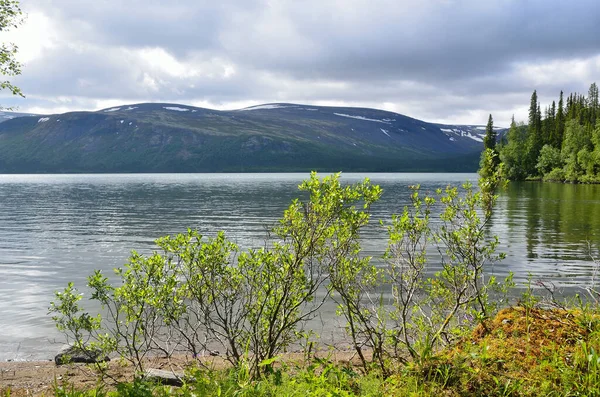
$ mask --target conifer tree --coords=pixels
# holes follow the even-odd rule
[[[490,149],[495,150],[496,145],[497,135],[493,127],[493,119],[491,114],[490,113],[488,120],[486,128],[486,133],[483,141],[484,145],[484,149]]]
[[[598,87],[595,82],[591,84],[588,93],[588,102],[590,119],[589,120],[592,125],[595,125],[598,115],[600,111],[599,94]]]
[[[560,96],[558,106],[556,113],[555,130],[554,140],[551,144],[557,149],[561,149],[564,137],[565,120],[564,109],[563,91],[561,89]]]
[[[541,120],[541,134],[543,142],[544,145],[551,141],[551,135],[550,122],[551,124],[550,115],[550,109],[549,107],[545,107],[542,119]]]
[[[544,142],[545,138],[542,134],[542,117],[541,110],[539,102],[538,103],[536,112],[535,125],[535,130],[538,135],[538,139],[542,144]]]
[[[529,120],[529,124],[530,129],[535,123],[536,118],[537,114],[538,99],[537,98],[537,92],[535,89],[533,93],[530,100],[529,117],[528,122]]]
[[[545,121],[545,126],[546,130],[543,135],[546,137],[545,144],[549,144],[553,147],[556,140],[555,133],[556,135],[556,103],[554,100],[548,111],[547,117]]]
[[[494,129],[492,116],[490,113],[487,124],[485,136],[483,140],[484,145],[484,149],[481,156],[480,165],[480,175],[485,178],[489,177],[495,174],[499,164],[500,164],[500,160],[496,146],[497,135]]]
[[[541,112],[537,97],[537,92],[535,89],[531,97],[529,113],[529,117],[527,147],[528,150],[526,162],[526,172],[529,174],[533,174],[536,172],[535,167],[539,153],[543,144],[541,129]]]

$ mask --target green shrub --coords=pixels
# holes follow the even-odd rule
[[[550,172],[545,175],[544,174],[543,180],[546,181],[558,182],[562,182],[566,181],[566,176],[565,171],[561,168],[553,168]]]
[[[350,270],[366,260],[360,258],[359,232],[369,221],[369,207],[381,196],[381,189],[367,181],[351,186],[342,186],[338,174],[320,180],[313,172],[311,178],[300,185],[300,189],[311,194],[308,202],[294,200],[272,232],[272,240],[262,248],[242,252],[221,233],[214,238],[205,239],[195,231],[159,239],[156,243],[162,251],[146,257],[133,252],[128,264],[114,271],[120,280],[115,288],[99,270],[88,278],[88,286],[92,290],[91,299],[102,303],[106,316],[90,316],[77,305],[81,297],[72,284],[58,294],[50,308],[54,321],[71,343],[83,349],[99,349],[104,354],[114,353],[132,362],[139,373],[143,372],[144,359],[155,352],[170,356],[176,351],[184,351],[196,356],[216,343],[223,347],[227,359],[236,367],[248,362],[253,377],[271,367],[258,365],[272,359],[302,337],[303,324],[315,316],[329,296],[333,284],[342,285],[336,275]],[[325,294],[317,297],[317,290],[325,290]]]
[[[322,179],[313,174],[298,187],[309,194],[308,201],[293,200],[262,248],[243,251],[221,233],[207,239],[195,231],[161,238],[155,241],[160,250],[146,256],[133,252],[126,266],[114,270],[119,279],[115,286],[98,270],[87,279],[92,298],[103,306],[105,315],[90,315],[79,306],[81,296],[71,282],[64,291],[58,292],[50,310],[58,327],[76,347],[105,355],[114,354],[132,363],[139,377],[143,372],[146,357],[157,354],[169,356],[177,352],[197,357],[216,344],[220,346],[236,377],[233,388],[248,390],[266,386],[258,380],[275,375],[276,358],[301,339],[310,341],[312,335],[303,331],[306,322],[315,317],[326,300],[333,298],[338,306],[338,314],[344,317],[349,338],[365,373],[372,372],[386,378],[410,361],[426,369],[437,352],[461,338],[477,324],[483,327],[498,308],[512,283],[512,275],[502,282],[483,273],[505,256],[496,252],[498,238],[487,233],[499,179],[482,180],[480,192],[467,183],[461,190],[450,187],[436,192],[435,196],[420,196],[419,186],[413,188],[410,204],[388,224],[389,243],[382,267],[377,267],[362,252],[360,233],[370,222],[370,206],[380,198],[382,190],[368,181],[343,187],[339,173]],[[358,390],[353,373],[323,362],[318,362],[307,376],[313,383],[304,385],[310,393],[332,392],[318,389],[320,383],[337,383],[340,395]],[[201,383],[197,387],[213,388],[213,381]]]

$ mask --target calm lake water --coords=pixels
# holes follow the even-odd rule
[[[86,277],[95,269],[102,269],[105,274],[112,274],[112,269],[125,263],[132,249],[146,253],[152,251],[154,238],[185,231],[188,227],[198,229],[205,235],[214,235],[219,229],[243,247],[261,246],[267,229],[279,218],[291,199],[300,196],[296,186],[309,174],[138,174],[134,175],[0,175],[0,360],[12,359],[23,360],[51,358],[63,342],[46,311],[55,291],[62,288],[70,281],[83,288]],[[501,239],[500,250],[507,253],[507,259],[494,267],[493,272],[501,276],[513,271],[518,282],[523,282],[530,272],[534,278],[550,281],[567,293],[573,293],[590,282],[595,270],[588,256],[588,242],[595,251],[600,245],[600,185],[585,186],[531,183],[514,183],[501,194],[491,228]],[[355,182],[367,177],[384,188],[383,198],[373,209],[373,220],[387,220],[408,203],[410,185],[421,184],[422,190],[431,192],[449,184],[458,185],[466,181],[476,182],[477,174],[344,174],[343,181]],[[365,251],[376,257],[382,255],[386,242],[385,234],[379,226],[373,226],[365,234]]]

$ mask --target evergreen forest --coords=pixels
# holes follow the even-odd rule
[[[513,119],[508,133],[502,137],[497,144],[491,114],[488,123],[484,143],[485,149],[491,149],[494,161],[488,161],[489,166],[498,169],[503,177],[509,180],[538,180],[573,183],[600,183],[600,109],[597,83],[591,83],[587,96],[575,92],[566,97],[561,90],[558,102],[554,101],[542,111],[537,92],[533,92],[530,102],[528,124],[518,123]],[[482,174],[490,173],[485,168],[484,156],[482,156]]]

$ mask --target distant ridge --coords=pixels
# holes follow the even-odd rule
[[[141,103],[113,107],[93,112],[72,112],[56,115],[0,114],[0,148],[0,173],[148,172],[278,172],[318,170],[369,171],[373,172],[432,171],[475,171],[482,146],[484,126],[433,124],[388,111],[367,108],[329,107],[284,103],[271,103],[230,111],[222,111],[170,103]]]

